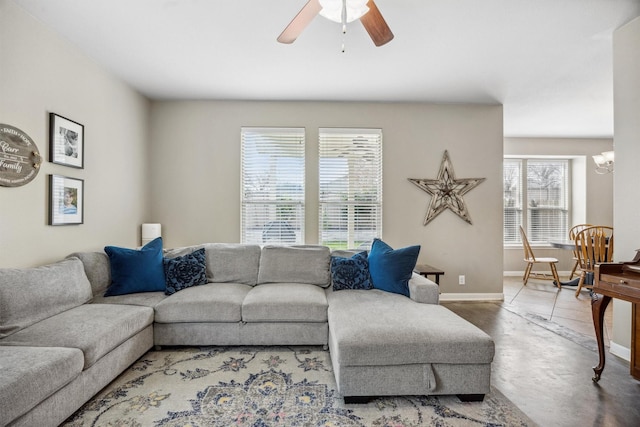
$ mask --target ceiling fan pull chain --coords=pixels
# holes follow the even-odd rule
[[[345,54],[345,45],[347,17],[347,8],[346,4],[347,0],[343,0],[342,5],[342,41],[341,52]]]
[[[344,53],[345,53],[345,48],[346,30],[346,24],[343,24],[342,39],[341,52]]]

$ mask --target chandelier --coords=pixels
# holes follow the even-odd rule
[[[593,159],[596,165],[596,173],[601,174],[605,174],[613,172],[614,168],[614,151],[605,151],[600,154],[592,156]]]

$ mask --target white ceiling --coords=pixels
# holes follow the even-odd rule
[[[324,101],[398,101],[452,103],[503,103],[505,136],[612,137],[613,131],[612,31],[640,15],[640,0],[375,0],[396,38],[389,43],[376,49],[359,21],[349,24],[345,40],[346,52],[341,54],[342,26],[317,16],[293,45],[278,44],[275,39],[307,1],[301,0],[13,0],[20,6],[151,99],[319,100]]]

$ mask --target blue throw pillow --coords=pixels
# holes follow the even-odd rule
[[[351,258],[335,257],[331,257],[331,273],[334,291],[346,289],[360,289],[365,290],[373,288],[370,278],[369,269],[366,251],[355,254]]]
[[[104,296],[111,296],[142,292],[165,291],[165,278],[163,265],[162,238],[158,237],[147,244],[139,250],[110,246],[104,248],[110,260],[111,276],[111,283]]]
[[[206,260],[205,249],[201,248],[189,254],[174,258],[164,258],[163,262],[166,281],[165,295],[169,295],[192,286],[202,285],[207,283],[206,272]]]
[[[416,264],[420,249],[420,245],[411,246],[394,250],[387,244],[379,239],[374,239],[368,260],[369,262],[369,269],[374,288],[409,296],[409,291],[408,282],[411,277]]]

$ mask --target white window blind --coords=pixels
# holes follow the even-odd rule
[[[337,249],[368,248],[375,237],[381,237],[382,231],[382,129],[352,129],[320,128],[319,133],[319,243]]]
[[[527,164],[527,236],[530,241],[536,243],[547,243],[551,240],[566,239],[568,235],[568,164],[568,160],[538,160],[528,159]]]
[[[562,240],[568,238],[569,221],[570,216],[569,201],[570,184],[569,173],[570,160],[566,159],[539,159],[505,159],[504,168],[504,243],[520,243],[518,228],[521,224],[525,228],[529,241],[534,244],[546,244],[552,240]]]
[[[504,243],[509,244],[513,244],[520,243],[520,238],[519,227],[522,223],[522,160],[505,159],[503,166],[504,188],[503,187],[504,197]]]
[[[241,242],[259,244],[300,244],[304,242],[305,161],[305,128],[258,128],[242,127],[241,132],[242,147],[241,188]]]

